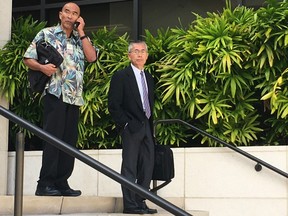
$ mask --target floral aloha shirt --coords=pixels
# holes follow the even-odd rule
[[[48,82],[43,93],[45,95],[47,90],[51,94],[55,95],[56,97],[60,98],[62,93],[63,102],[75,105],[80,106],[84,105],[84,100],[82,96],[83,90],[84,61],[85,56],[82,47],[82,42],[79,37],[78,32],[73,30],[72,36],[69,38],[66,37],[66,33],[62,29],[59,24],[55,26],[42,29],[35,37],[26,51],[23,57],[27,58],[38,59],[36,48],[36,42],[43,40],[48,42],[57,49],[59,53],[63,56],[63,61],[56,73],[51,76],[50,82]]]

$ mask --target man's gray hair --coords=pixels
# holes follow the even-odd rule
[[[145,41],[133,41],[129,43],[128,49],[128,53],[130,53],[135,43],[136,44],[144,44],[145,46],[146,51],[148,52],[148,47]]]

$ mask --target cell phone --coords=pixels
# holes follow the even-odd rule
[[[80,22],[76,21],[74,24],[74,30],[78,30],[77,29],[80,24]]]

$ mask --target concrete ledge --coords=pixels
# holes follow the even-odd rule
[[[116,212],[120,212],[119,200],[117,198],[101,197],[87,196],[85,197],[63,197],[62,207],[61,214],[69,214],[77,212],[78,213],[93,213],[97,212],[97,213],[101,212],[112,213]],[[118,202],[118,207],[117,205]]]
[[[175,169],[175,177],[170,184],[159,190],[158,195],[166,199],[173,197],[173,203],[186,211],[205,210],[214,216],[243,216],[243,206],[245,206],[245,216],[254,216],[256,215],[267,216],[275,215],[280,216],[288,216],[288,179],[281,176],[264,167],[260,172],[256,172],[254,168],[256,163],[224,147],[222,148],[173,148]],[[61,201],[61,209],[55,207],[57,213],[65,213],[70,211],[94,212],[101,209],[106,212],[121,212],[120,208],[117,203],[118,199],[122,197],[120,184],[78,160],[75,160],[75,168],[69,181],[71,187],[82,191],[81,200],[77,199],[77,204],[65,198]],[[241,147],[241,149],[261,159],[288,173],[288,146],[266,146],[264,147]],[[25,151],[23,191],[24,196],[34,196],[41,164],[41,151]],[[120,173],[121,165],[121,149],[107,150],[83,150],[84,153],[116,171]],[[5,193],[0,195],[14,195],[15,181],[15,152],[9,152],[8,157],[8,186],[6,187],[0,183],[0,188],[5,188]],[[106,198],[114,197],[113,200],[103,201],[103,207],[97,204],[97,200],[90,199],[92,203],[88,205],[87,200],[83,200],[87,197]],[[105,207],[106,202],[115,204],[111,206]],[[0,200],[0,210],[2,203]]]
[[[93,213],[93,215],[98,214],[105,214],[122,215],[122,198],[104,197],[87,196],[73,197],[59,197],[23,196],[23,214],[28,215],[53,215],[72,214],[77,215]],[[0,215],[13,215],[14,209],[14,196],[0,196]],[[147,200],[147,205],[152,208],[156,208],[159,212],[158,216],[161,215],[171,215],[170,213],[152,203]],[[184,199],[176,198],[171,198],[167,200],[180,208],[183,208]],[[194,210],[196,211],[188,211],[194,216],[209,216],[209,213],[206,211]]]

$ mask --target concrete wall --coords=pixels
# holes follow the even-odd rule
[[[12,8],[12,0],[8,0],[4,1],[0,1],[0,15],[1,13],[0,20],[0,26],[1,24],[0,33],[0,48],[2,48],[5,43],[9,40],[11,36],[11,32]]]
[[[8,156],[8,137],[9,123],[7,119],[0,115],[0,129],[1,133],[0,138],[0,181],[0,195],[5,195],[7,192],[7,176]],[[8,103],[7,102],[4,98],[0,96],[0,106],[7,108],[8,107]]]
[[[6,194],[7,182],[7,170],[8,148],[8,122],[4,117],[0,116],[0,129],[1,133],[0,138],[0,171],[1,169],[0,178],[0,195],[2,195]],[[7,42],[10,38],[11,36],[12,4],[12,0],[9,0],[5,1],[0,1],[0,27],[1,25],[0,32],[0,48],[2,48]],[[0,92],[0,106],[2,106],[6,108],[8,108],[8,104],[6,100],[2,97]]]
[[[277,174],[264,167],[261,172],[256,172],[254,168],[256,163],[226,148],[177,148],[173,149],[175,162],[175,177],[170,184],[158,192],[160,196],[168,198],[184,198],[184,204],[185,210],[199,210],[208,211],[211,216],[253,216],[257,215],[266,216],[288,216],[288,180],[284,177]],[[102,174],[87,166],[80,161],[76,160],[75,169],[70,180],[71,187],[77,189],[81,189],[84,196],[113,197],[121,197],[120,185]],[[284,171],[288,173],[288,146],[283,146],[279,147],[243,147],[242,149]],[[41,163],[41,152],[37,151],[25,152],[24,189],[24,195],[33,195],[34,193]],[[93,158],[119,172],[121,164],[121,150],[90,150],[82,152],[89,154]],[[14,192],[14,182],[15,152],[9,152],[8,194],[12,195]]]

